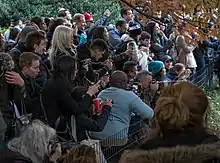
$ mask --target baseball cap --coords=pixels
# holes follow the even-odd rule
[[[93,21],[92,15],[86,12],[86,13],[83,14],[85,18],[86,21]]]

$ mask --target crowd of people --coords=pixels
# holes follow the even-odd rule
[[[70,163],[105,163],[104,154],[87,143],[92,141],[112,140],[100,144],[100,148],[115,147],[121,148],[127,144],[131,131],[138,130],[138,126],[130,127],[137,121],[144,120],[144,126],[151,127],[150,133],[145,135],[143,142],[121,156],[120,163],[135,162],[139,163],[154,162],[181,162],[186,161],[201,162],[205,161],[212,162],[218,162],[218,138],[212,131],[208,130],[207,122],[210,106],[206,95],[200,87],[186,81],[190,76],[203,69],[207,65],[207,48],[218,49],[220,42],[214,39],[208,40],[197,40],[176,32],[171,16],[156,14],[154,19],[143,23],[138,18],[137,13],[130,9],[121,9],[121,17],[114,25],[107,23],[111,12],[107,9],[98,20],[94,21],[92,15],[88,13],[76,13],[72,16],[69,10],[63,8],[59,10],[56,18],[35,17],[30,20],[24,20],[20,15],[13,15],[11,19],[11,26],[4,34],[0,43],[0,147],[0,163],[41,163],[45,162]],[[114,137],[114,134],[121,132],[120,137]]]

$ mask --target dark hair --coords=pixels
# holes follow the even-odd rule
[[[57,26],[62,25],[65,23],[65,19],[61,18],[57,18],[53,20],[52,19],[48,28],[49,32],[53,33],[55,30]]]
[[[123,15],[127,15],[128,11],[132,10],[130,9],[121,9],[121,13],[120,11],[121,17],[123,17]]]
[[[58,57],[55,61],[53,67],[54,68],[53,75],[53,79],[55,80],[59,80],[59,79],[63,80],[67,85],[68,87],[72,92],[73,88],[73,84],[72,84],[75,77],[75,73],[77,66],[77,61],[75,57],[67,55],[65,55]]]
[[[135,79],[139,82],[140,82],[140,80],[145,76],[149,76],[147,75],[152,76],[152,73],[146,70],[141,70],[143,71],[138,72],[138,74],[137,74]]]
[[[178,71],[178,72],[182,71],[185,67],[185,65],[181,63],[177,63],[172,67],[171,71],[173,72]]]
[[[58,12],[58,17],[66,17],[67,15],[67,11],[69,10],[66,9],[64,10],[62,10]]]
[[[48,27],[51,21],[50,17],[49,19],[47,16],[44,20],[46,24],[47,28]]]
[[[34,46],[35,44],[38,45],[40,44],[41,40],[46,40],[46,38],[44,34],[40,31],[37,31],[33,32],[29,32],[31,33],[27,34],[26,39],[26,47],[28,51],[33,52],[34,50]]]
[[[151,37],[151,35],[147,32],[143,31],[140,36],[139,40],[141,40],[150,39]]]
[[[16,40],[20,32],[21,31],[17,28],[11,28],[10,30],[9,39],[14,40]]]
[[[128,73],[133,71],[135,66],[137,66],[137,63],[133,61],[128,61],[124,63],[123,68],[123,73],[124,71],[127,75]]]
[[[25,67],[30,67],[33,61],[40,60],[40,57],[35,54],[31,52],[26,52],[22,53],[19,59],[19,66],[21,70]]]
[[[115,25],[117,29],[118,25],[119,26],[121,27],[122,25],[128,23],[124,20],[118,20]]]
[[[95,27],[92,32],[92,40],[99,39],[103,39],[104,41],[104,35],[105,27],[101,26],[97,27]]]
[[[153,35],[154,31],[153,33],[154,29],[154,28],[156,24],[155,22],[150,22],[146,25],[145,30],[145,31],[149,33],[151,35],[151,39],[153,42],[154,36]]]
[[[100,39],[95,39],[91,44],[90,48],[93,50],[96,49],[98,49],[102,51],[108,51],[108,46],[106,42],[104,40]]]
[[[73,17],[73,21],[77,23],[80,21],[81,17],[84,17],[84,15],[79,13],[76,13]]]
[[[31,22],[35,23],[39,28],[40,28],[40,27],[44,22],[45,24],[44,19],[45,18],[41,17],[35,16],[37,17],[33,17],[31,20]]]

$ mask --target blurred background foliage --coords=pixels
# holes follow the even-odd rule
[[[94,19],[96,20],[103,14],[106,9],[109,9],[111,12],[111,16],[109,20],[113,22],[119,18],[120,18],[120,4],[112,1],[102,0],[47,0],[0,0],[0,7],[1,5],[0,12],[0,26],[2,27],[6,27],[10,25],[10,19],[13,14],[19,14],[23,16],[24,18],[29,19],[34,16],[55,17],[57,15],[59,8],[65,8],[69,9],[72,14],[79,12],[81,13],[88,12],[92,14]]]

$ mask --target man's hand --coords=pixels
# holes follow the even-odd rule
[[[11,71],[13,72],[7,71],[5,75],[5,78],[7,83],[16,85],[20,87],[24,86],[25,82],[24,84],[24,81],[18,73]]]
[[[154,91],[157,91],[159,87],[159,84],[157,83],[153,83],[155,84],[150,84],[150,89]]]
[[[113,64],[111,60],[106,60],[104,63],[104,65],[108,67],[110,71],[111,69],[112,71]]]
[[[125,51],[125,54],[128,56],[132,56],[133,54],[133,50],[129,49]]]

